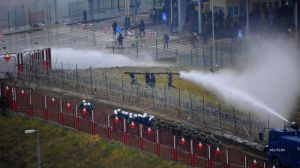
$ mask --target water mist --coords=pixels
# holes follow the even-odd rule
[[[295,104],[299,94],[300,82],[298,53],[296,47],[286,41],[266,40],[255,40],[255,43],[250,43],[250,48],[253,50],[248,53],[249,60],[242,66],[244,68],[226,69],[215,72],[203,72],[197,71],[183,72],[179,73],[182,78],[193,82],[199,84],[214,93],[222,99],[236,108],[245,112],[254,112],[260,117],[275,116],[287,122],[291,111]]]

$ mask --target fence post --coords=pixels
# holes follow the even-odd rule
[[[219,125],[221,129],[222,127],[222,120],[221,107],[221,106],[219,101]]]
[[[79,129],[79,122],[78,109],[77,104],[75,107],[75,127],[78,131]]]
[[[60,108],[59,117],[59,121],[63,126],[64,122],[64,115],[63,108],[62,101],[60,98]]]
[[[158,60],[158,42],[156,37],[156,60]]]
[[[177,65],[179,62],[179,60],[178,49],[176,49],[176,59]]]
[[[191,138],[190,142],[191,154],[191,166],[194,167],[195,165],[195,158],[194,152],[194,148],[193,144],[194,146],[193,141]]]
[[[47,100],[47,96],[44,96],[44,119],[47,120],[48,120],[48,111]]]
[[[139,141],[139,148],[142,149],[143,149],[143,125],[141,124],[139,124],[139,134],[140,132]]]
[[[206,67],[206,63],[205,54],[205,50],[203,46],[202,56],[203,62],[203,67]]]
[[[210,51],[210,68],[214,67],[213,66],[213,48],[211,46]]]
[[[138,47],[139,47],[138,41],[136,41],[136,53],[137,51],[136,59],[138,60],[139,55],[139,51]]]
[[[181,106],[181,93],[180,89],[178,89],[179,93],[178,100],[179,100],[178,109],[178,116],[180,116],[180,114],[181,108],[180,110]]]
[[[195,51],[196,61],[196,65],[199,65],[199,60],[198,53],[198,49],[196,47]]]
[[[92,95],[94,93],[93,84],[92,70],[92,67],[90,67],[90,81],[91,91]]]
[[[191,65],[193,65],[193,50],[190,51],[191,61]]]
[[[192,114],[192,120],[194,117],[194,111],[193,106],[192,95],[190,91],[190,103]]]
[[[10,34],[10,14],[8,10],[8,28]]]
[[[176,142],[176,135],[173,135],[173,160],[176,161],[177,161],[177,155]]]
[[[212,146],[208,145],[208,168],[212,168],[212,164],[211,153],[211,147]]]
[[[107,118],[107,129],[108,133],[107,131],[108,135],[108,137],[107,135],[109,141],[111,138],[111,127],[110,120],[110,116],[108,113]]]
[[[249,167],[247,165],[247,157],[245,155],[244,160],[244,168],[245,168]]]
[[[167,99],[166,86],[164,88],[164,110],[166,113],[167,103]]]
[[[229,153],[227,148],[226,150],[226,168],[230,168],[229,159]]]
[[[92,116],[91,121],[91,134],[94,135],[95,135],[95,119],[94,110],[91,111],[92,115],[91,118]]]
[[[64,76],[63,63],[61,61],[62,74],[62,79],[63,89],[64,87]]]
[[[79,87],[78,82],[78,67],[76,63],[76,86],[77,94],[79,92],[79,88],[77,87]]]
[[[125,97],[124,92],[124,82],[123,77],[124,77],[122,73],[122,101],[124,105],[124,100],[125,98],[124,95]]]
[[[123,143],[126,144],[127,144],[127,131],[126,124],[126,120],[127,119],[123,118]]]
[[[250,137],[252,140],[252,136],[251,138],[252,134],[251,132],[252,128],[251,115],[249,111],[249,131]]]
[[[160,132],[158,128],[156,131],[156,153],[159,158],[160,155]]]
[[[202,100],[202,106],[203,118],[202,116],[204,123],[205,121],[205,109],[204,111],[205,107],[205,99],[203,95]]]
[[[17,99],[16,88],[12,87],[12,110],[15,112],[17,112]]]

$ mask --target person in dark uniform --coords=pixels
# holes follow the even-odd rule
[[[123,44],[124,36],[123,38],[122,33],[120,33],[117,39],[119,44],[119,48],[123,48]]]
[[[141,22],[139,26],[140,34],[141,37],[142,35],[142,33],[144,37],[145,35],[145,25],[144,20],[141,20]]]
[[[150,77],[151,79],[151,87],[155,87],[156,80],[154,72],[153,74],[152,72],[150,76],[152,77]]]
[[[166,46],[168,49],[169,37],[167,33],[165,33],[163,37],[164,45],[164,50],[165,48]]]
[[[134,73],[129,73],[129,75],[131,79],[131,85],[138,85],[138,82],[137,81]]]
[[[170,72],[168,72],[167,76],[168,74],[168,87],[174,87],[172,84],[172,73]]]
[[[116,36],[116,31],[118,24],[117,26],[117,22],[113,22],[112,27],[114,36],[115,34]]]
[[[150,79],[150,75],[147,71],[145,74],[145,81],[148,86],[151,82]]]

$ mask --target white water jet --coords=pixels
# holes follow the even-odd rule
[[[219,80],[217,76],[216,78],[213,73],[205,73],[194,71],[190,71],[192,72],[181,72],[180,75],[183,79],[186,79],[196,83],[200,84],[204,87],[214,92],[222,98],[227,102],[231,103],[234,106],[240,109],[246,109],[250,108],[258,110],[262,112],[267,112],[274,115],[283,120],[287,122],[289,122],[288,120],[279,114],[274,110],[253,96],[246,92],[234,87],[235,86],[228,86],[226,81]]]
[[[85,69],[90,67],[97,68],[121,67],[130,66],[140,67],[163,66],[169,66],[165,64],[159,64],[154,61],[150,56],[148,57],[143,56],[143,60],[141,61],[133,60],[123,55],[118,54],[114,54],[99,50],[86,50],[82,49],[64,48],[53,48],[52,51],[52,64],[54,68],[61,68],[61,63],[63,63],[63,68],[70,69],[74,69],[76,64],[78,64],[78,68],[81,69]]]
[[[242,68],[221,70],[213,73],[211,72],[201,72],[197,71],[183,72],[180,73],[181,78],[191,81],[202,86],[211,91],[231,105],[240,110],[246,112],[255,112],[260,117],[265,117],[269,114],[272,114],[281,119],[288,122],[287,118],[291,117],[290,115],[295,105],[299,95],[300,83],[299,56],[297,48],[287,41],[267,40],[257,40],[249,47],[253,50],[247,55],[249,59]]]

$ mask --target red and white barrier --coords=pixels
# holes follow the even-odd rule
[[[78,109],[77,104],[75,107],[75,127],[78,131],[79,129],[79,122]]]
[[[123,143],[126,144],[127,144],[127,129],[126,120],[127,119],[123,118]]]
[[[211,151],[211,147],[212,146],[208,145],[208,168],[212,168],[212,164]]]
[[[47,100],[47,96],[44,96],[44,118],[47,122],[48,118],[48,107]]]
[[[177,154],[176,141],[176,137],[177,136],[173,135],[173,160],[176,161],[177,161]]]
[[[33,110],[32,97],[32,90],[29,91],[29,96],[28,109],[28,115],[33,116]]]
[[[140,132],[139,141],[139,148],[142,149],[143,149],[143,125],[141,124],[139,124],[139,134]]]
[[[107,129],[108,133],[107,131],[108,135],[107,137],[109,141],[111,138],[111,132],[112,130],[110,122],[110,116],[108,113],[107,118]]]
[[[229,159],[229,153],[227,148],[226,150],[226,163],[225,167],[228,168],[230,168]]]
[[[194,147],[194,143],[192,139],[190,141],[190,146],[191,160],[191,166],[193,166],[194,168],[195,164],[195,160]]]
[[[62,100],[60,100],[60,111],[58,116],[58,120],[63,126],[64,122],[64,113],[63,109]]]
[[[160,156],[160,132],[158,128],[156,131],[156,152],[157,156]]]
[[[90,131],[92,135],[95,135],[96,131],[95,130],[95,119],[94,112],[92,109],[91,114],[91,118],[90,127]]]

